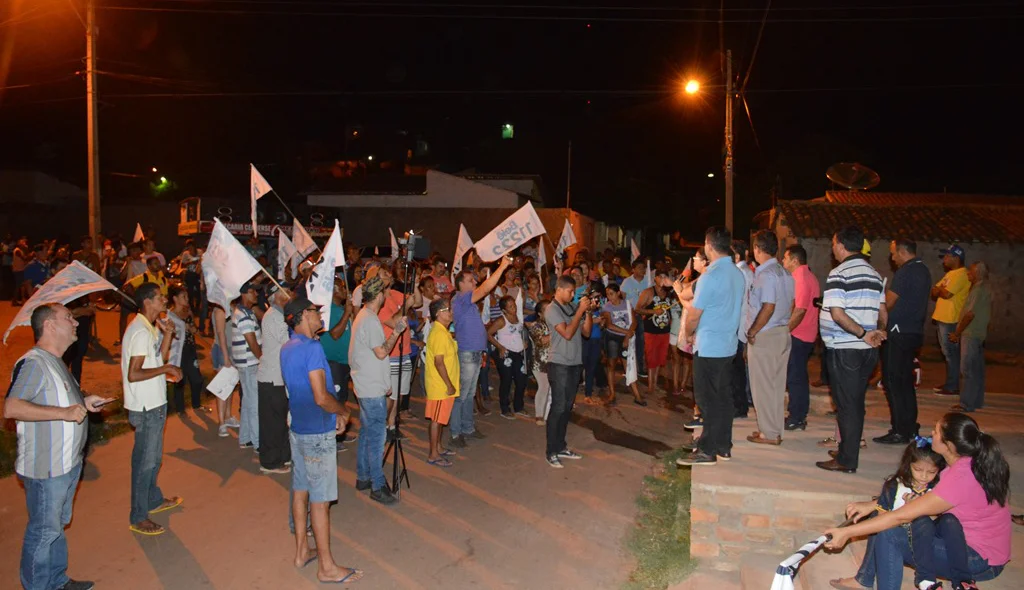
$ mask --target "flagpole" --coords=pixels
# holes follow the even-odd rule
[[[267,269],[261,266],[261,270],[274,284],[278,289],[282,289],[282,287],[275,278],[271,274]]]
[[[288,214],[295,219],[297,219],[297,217],[291,209],[287,205],[284,201],[282,197],[271,187],[269,192],[274,195],[285,209]],[[322,252],[318,245],[317,246],[314,240],[314,246],[317,250]]]

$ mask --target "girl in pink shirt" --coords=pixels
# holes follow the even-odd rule
[[[940,475],[940,481],[931,492],[910,501],[900,508],[849,527],[827,530],[832,537],[826,547],[839,550],[850,538],[877,534],[874,548],[878,590],[897,590],[901,587],[904,563],[914,566],[909,537],[900,525],[912,523],[914,549],[932,544],[938,576],[952,580],[954,590],[977,590],[976,582],[990,580],[1000,575],[1010,558],[1011,522],[1008,504],[1009,488],[1009,467],[996,440],[982,431],[973,418],[963,413],[948,413],[937,423],[932,433],[932,448],[944,458],[948,466]],[[941,588],[940,584],[930,581],[924,588]]]

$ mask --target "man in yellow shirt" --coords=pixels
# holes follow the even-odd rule
[[[426,417],[430,422],[428,464],[443,467],[451,467],[452,463],[449,458],[457,453],[441,446],[441,434],[443,427],[449,423],[455,398],[459,396],[457,384],[460,383],[460,367],[458,355],[458,346],[450,331],[453,315],[449,299],[443,297],[430,303],[429,311],[432,324],[426,343],[425,380],[426,398]]]
[[[934,393],[943,396],[959,396],[960,370],[960,344],[950,340],[949,335],[955,332],[964,305],[970,290],[970,283],[965,266],[965,250],[955,243],[940,252],[943,256],[943,264],[947,271],[943,277],[931,290],[931,296],[936,302],[932,318],[936,323],[938,331],[938,340],[946,362],[946,377],[944,385],[935,388]]]
[[[152,255],[146,260],[147,270],[140,275],[130,278],[124,285],[130,286],[132,291],[137,290],[141,284],[149,282],[157,284],[161,294],[166,296],[168,288],[168,281],[160,264],[159,256]]]

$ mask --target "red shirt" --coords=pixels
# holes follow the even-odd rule
[[[801,265],[792,274],[794,281],[794,309],[804,309],[806,313],[797,327],[792,331],[792,335],[803,342],[812,343],[816,340],[818,333],[818,315],[815,311],[813,300],[821,295],[819,282],[807,265]]]
[[[402,307],[404,296],[401,292],[389,289],[378,316],[383,326],[385,339],[390,338],[394,330],[388,326],[386,322],[392,318]],[[406,356],[411,355],[411,338],[408,331],[399,338],[401,342],[401,352],[397,344],[390,352],[390,356],[396,359],[399,355]]]

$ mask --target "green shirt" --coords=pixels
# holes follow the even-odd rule
[[[327,358],[330,361],[343,364],[348,364],[348,356],[351,334],[351,320],[349,320],[344,332],[341,337],[335,340],[330,335],[329,330],[322,333],[319,340]],[[332,302],[331,307],[330,320],[330,324],[329,328],[334,326],[340,321],[345,308]]]
[[[972,286],[963,309],[963,314],[970,310],[974,315],[973,319],[963,331],[962,336],[984,341],[987,336],[987,330],[991,316],[991,292],[986,281]]]

